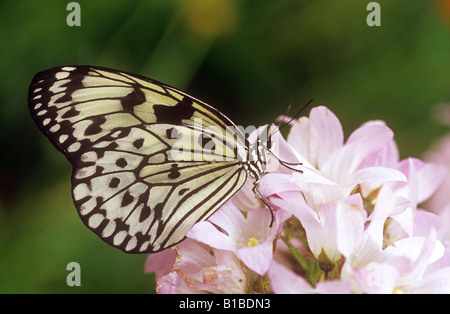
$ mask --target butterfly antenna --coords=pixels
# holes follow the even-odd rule
[[[277,156],[275,154],[271,153],[271,155],[275,157],[281,165],[290,170],[293,171],[300,173],[304,173],[303,172],[301,169],[293,168],[296,166],[300,166],[303,164],[300,162],[294,162],[296,163],[287,162],[282,160]]]
[[[278,131],[279,131],[286,126],[290,124],[293,120],[298,118],[303,111],[312,103],[313,99],[312,99],[306,103],[288,122],[284,123],[281,127],[278,125],[276,130],[271,133],[268,138],[270,140],[273,134],[274,134]],[[303,164],[299,162],[295,163],[292,163],[281,160],[279,157],[272,153],[271,155],[275,157],[281,165],[285,167],[290,170],[301,173],[303,173],[303,171],[299,169],[294,168],[295,166],[299,166]]]
[[[290,111],[290,110],[292,106],[293,105],[289,104],[284,115],[285,116],[287,116],[289,111]],[[280,120],[276,126],[277,126],[277,129],[280,129],[280,125],[284,122]],[[292,99],[291,102],[292,104]]]
[[[288,125],[294,120],[298,118],[303,111],[313,102],[313,99],[312,99],[306,103],[289,121],[284,123],[284,124],[280,126],[281,122],[280,123],[277,127],[277,128],[271,135],[270,133],[270,138],[275,132],[279,131]],[[290,107],[290,105],[289,104],[288,111]]]

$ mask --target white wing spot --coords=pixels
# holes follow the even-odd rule
[[[69,80],[71,79],[66,79],[64,80],[55,81],[55,83],[48,89],[55,94],[60,93],[64,92],[67,88],[62,86],[66,84],[71,81]],[[64,95],[60,95],[61,96],[57,98],[63,97],[62,96]],[[54,97],[55,96],[57,95],[52,96]],[[53,98],[51,99],[54,100]]]
[[[150,243],[151,242],[147,241],[143,243],[140,248],[140,252],[143,252],[147,250]]]
[[[103,142],[99,142],[94,145],[95,148],[104,148],[110,145],[112,143],[108,141],[101,141]]]
[[[127,232],[123,230],[119,232],[114,236],[114,237],[113,241],[114,245],[118,246],[118,245],[122,244],[124,240],[127,235]]]
[[[56,124],[50,128],[49,131],[53,133],[57,132],[60,128],[60,125],[58,124]]]
[[[42,89],[43,88],[36,88],[34,91],[34,93],[40,92]]]
[[[79,211],[80,215],[84,216],[88,214],[96,207],[97,203],[96,199],[93,197],[91,197],[91,198],[80,206]]]
[[[37,103],[34,108],[35,110],[39,109],[42,105],[42,103]]]
[[[88,223],[90,227],[96,229],[101,223],[104,219],[104,216],[101,214],[93,214],[89,219]]]
[[[62,79],[67,78],[70,74],[69,72],[59,72],[57,73],[56,73],[55,77],[57,77],[55,78],[59,80]]]
[[[93,151],[88,151],[90,152],[83,153],[81,157],[81,161],[86,162],[92,161],[96,161],[98,158],[97,153]]]
[[[128,242],[126,247],[125,250],[128,251],[132,250],[133,249],[137,246],[137,241],[136,237],[132,237],[129,242]]]
[[[51,119],[49,118],[45,118],[47,119],[44,119],[42,123],[44,127],[45,126],[48,125],[51,121]]]
[[[59,142],[62,143],[63,143],[67,140],[68,136],[67,134],[64,134],[59,137]]]
[[[79,150],[81,146],[81,143],[77,142],[75,142],[67,148],[67,151],[70,152],[74,152]]]
[[[104,229],[102,232],[102,237],[107,238],[111,236],[114,232],[116,228],[116,225],[115,221],[111,220],[110,220],[108,224]]]
[[[81,183],[74,187],[73,192],[74,199],[77,201],[91,194],[88,187],[87,184],[83,183]]]
[[[111,137],[117,138],[122,132],[123,131],[117,131],[113,133],[111,133]]]

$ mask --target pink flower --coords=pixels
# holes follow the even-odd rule
[[[159,269],[170,269],[166,274],[157,274],[157,293],[247,293],[249,290],[249,282],[246,270],[232,252],[212,249],[202,244],[192,240],[188,239],[175,246],[176,255],[175,264],[170,264],[171,257],[166,260],[157,258],[161,261]],[[147,268],[148,272],[154,270],[154,268]],[[154,263],[154,260],[150,262],[152,255],[149,258],[149,263]],[[166,253],[155,253],[160,255]]]
[[[303,278],[290,269],[275,261],[272,261],[269,272],[270,284],[273,292],[279,294],[312,294],[310,293],[318,294],[349,294],[352,292],[351,287],[351,282],[347,281],[335,280],[323,282],[319,282],[315,288]]]
[[[407,179],[407,182],[399,182],[393,185],[392,188],[398,196],[401,196],[411,201],[414,208],[416,208],[418,204],[423,202],[429,198],[439,187],[447,174],[447,169],[443,166],[436,163],[426,163],[416,158],[408,158],[401,161],[394,167],[404,173]]]
[[[429,198],[436,190],[442,182],[446,173],[446,169],[438,164],[425,163],[418,159],[414,158],[408,158],[401,161],[396,165],[396,169],[401,171],[407,176],[407,182],[398,182],[391,185],[390,187],[397,197],[403,199],[403,210],[399,210],[391,216],[395,222],[389,225],[388,233],[403,237],[403,232],[407,236],[411,236],[417,234],[414,230],[415,217],[420,216],[423,223],[438,219],[433,214],[421,211],[417,211],[417,206]],[[439,229],[440,220],[434,223],[434,228]],[[391,229],[399,227],[403,230],[395,230],[393,233]],[[396,240],[392,236],[390,240]],[[429,230],[424,231],[428,234]]]
[[[426,161],[431,163],[440,165],[446,169],[441,170],[445,176],[444,181],[433,196],[427,203],[430,210],[438,214],[445,209],[450,206],[450,197],[448,193],[450,190],[450,132],[436,141],[430,148],[428,152],[426,152]],[[450,104],[436,108],[442,121],[450,127]]]
[[[429,213],[417,210],[417,204],[424,201],[436,190],[443,178],[442,167],[412,158],[399,162],[397,149],[392,137],[392,131],[381,122],[368,122],[352,133],[347,141],[343,142],[342,129],[336,117],[326,107],[313,108],[309,118],[303,118],[294,123],[286,143],[280,143],[280,159],[288,158],[290,162],[301,161],[303,174],[293,172],[288,174],[274,173],[264,176],[261,189],[265,195],[272,195],[270,201],[279,208],[293,214],[304,229],[309,250],[325,272],[346,271],[340,275],[352,274],[347,279],[354,279],[357,283],[353,283],[356,292],[375,292],[355,279],[362,277],[374,265],[381,265],[386,284],[377,286],[379,292],[393,292],[399,283],[394,278],[404,280],[407,276],[391,265],[383,263],[394,246],[404,243],[415,243],[414,252],[420,252],[424,241],[428,239],[428,235],[439,227],[440,221],[438,217]],[[403,291],[413,291],[403,287]],[[437,241],[438,248],[443,244]],[[409,259],[405,256],[399,259]]]
[[[345,199],[320,205],[319,211],[317,212],[307,205],[302,197],[291,192],[278,194],[279,198],[273,199],[272,202],[277,206],[292,213],[301,223],[305,230],[309,248],[317,260],[324,265],[332,266],[340,261],[341,257],[341,253],[338,247],[337,236],[347,236],[343,234],[339,234],[339,228],[347,229],[345,227],[362,229],[364,225],[366,213],[363,209],[362,205],[362,201],[359,195],[354,195]],[[339,225],[342,220],[338,212],[345,209],[342,208],[346,208],[353,210],[349,218],[353,221],[357,220],[354,225],[349,226]],[[348,238],[348,240],[353,241],[357,239]]]
[[[187,236],[191,238],[206,244],[216,249],[231,251],[250,269],[262,276],[268,270],[273,254],[273,241],[278,234],[283,222],[287,217],[285,213],[280,211],[275,213],[275,221],[272,227],[269,227],[271,222],[271,214],[269,209],[265,208],[258,208],[247,211],[245,216],[232,202],[228,202],[218,211],[206,221],[198,223],[191,229]]]
[[[443,293],[450,293],[450,254],[446,253],[442,243],[436,240],[436,232],[431,232],[428,237],[411,237],[402,239],[397,241],[392,245],[383,250],[378,261],[374,261],[357,267],[352,267],[349,262],[343,267],[342,276],[345,279],[354,281],[354,292],[375,293],[426,293],[430,294]]]
[[[145,265],[145,273],[156,273],[156,281],[159,281],[159,279],[167,274],[171,271],[172,267],[175,262],[176,258],[176,250],[169,249],[156,253],[150,254],[147,259]]]
[[[206,221],[198,223],[187,234],[188,239],[171,250],[149,256],[146,270],[157,272],[157,292],[162,293],[246,293],[250,292],[299,293],[450,293],[450,201],[446,191],[442,194],[434,194],[446,177],[447,169],[439,162],[424,162],[416,158],[409,158],[399,161],[399,155],[392,131],[382,121],[369,121],[354,131],[345,142],[341,125],[336,116],[325,107],[312,108],[309,117],[302,117],[296,122],[283,117],[292,127],[286,140],[272,136],[276,146],[272,152],[276,157],[270,159],[270,173],[264,174],[259,183],[259,189],[274,209],[272,214],[252,191],[253,183],[250,179],[243,188]],[[441,211],[429,212],[422,208],[424,201],[437,195],[441,198],[429,204],[440,204]],[[264,128],[260,128],[250,136],[252,142]],[[284,162],[292,163],[290,167],[283,167],[278,158]],[[272,130],[273,135],[280,133]]]
[[[297,160],[303,163],[302,169],[303,173],[282,174],[278,173],[267,174],[262,180],[261,189],[265,195],[275,195],[281,200],[271,199],[274,204],[296,216],[306,231],[309,247],[316,258],[333,264],[338,262],[342,256],[337,244],[338,236],[346,236],[349,241],[353,235],[345,235],[337,230],[351,231],[346,228],[356,228],[362,232],[368,213],[364,210],[362,194],[353,194],[358,187],[367,194],[388,182],[406,181],[405,175],[392,167],[396,164],[398,155],[392,131],[380,122],[369,122],[355,130],[344,145],[342,128],[335,115],[323,106],[311,109],[310,118],[300,118],[298,122],[294,122],[286,144],[279,144],[284,147],[291,146],[291,155],[287,149],[279,149],[292,160],[292,155],[296,156]],[[336,214],[348,212],[342,208],[358,208],[344,219]],[[359,220],[352,225],[344,224],[346,220],[350,221]]]
[[[436,191],[426,203],[426,207],[432,212],[438,215],[442,220],[442,226],[439,231],[440,237],[446,244],[446,246],[450,248],[450,197],[449,193],[450,189],[450,133],[448,133],[433,144],[428,152],[426,152],[425,156],[426,161],[432,163],[440,165],[443,167],[442,172],[445,176],[443,181]],[[434,109],[438,120],[450,127],[450,104],[442,104]]]
[[[443,137],[439,143],[434,147],[432,151],[428,152],[427,157],[427,162],[431,162],[442,166],[443,170],[442,174],[446,176],[443,182],[439,187],[431,199],[426,203],[432,212],[439,213],[450,206],[450,197],[448,193],[450,190],[450,134]]]
[[[393,132],[382,122],[378,121],[368,122],[352,133],[344,145],[342,128],[336,116],[325,107],[312,108],[309,119],[304,117],[292,122],[292,127],[287,139],[287,143],[280,142],[280,159],[284,160],[302,162],[301,173],[286,174],[276,173],[266,174],[261,181],[261,189],[265,195],[275,194],[289,184],[291,188],[302,192],[309,205],[316,209],[319,205],[344,198],[350,195],[355,187],[360,184],[370,184],[377,187],[386,182],[399,181],[406,181],[404,174],[393,168],[398,158],[398,153],[393,137]],[[277,181],[277,185],[270,184]]]

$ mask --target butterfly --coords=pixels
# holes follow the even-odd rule
[[[72,197],[80,217],[86,226],[107,243],[128,253],[148,253],[161,251],[180,242],[195,223],[207,219],[240,189],[249,177],[255,180],[255,191],[260,175],[266,171],[267,154],[271,147],[270,137],[267,141],[258,140],[250,144],[243,133],[230,119],[213,107],[177,89],[152,79],[126,72],[95,66],[77,66],[55,67],[36,74],[29,87],[28,103],[31,114],[41,131],[46,135],[56,148],[64,154],[72,165]],[[260,193],[265,204],[271,207]]]

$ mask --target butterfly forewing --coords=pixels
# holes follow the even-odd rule
[[[210,106],[176,89],[147,78],[104,68],[87,66],[66,66],[51,69],[37,74],[30,85],[29,94],[29,105],[32,115],[39,127],[59,150],[64,153],[73,166],[72,181],[72,192],[75,205],[84,223],[106,242],[127,252],[139,253],[160,251],[179,242],[196,222],[206,219],[237,191],[241,188],[247,177],[243,162],[248,154],[244,137],[228,118]]]

